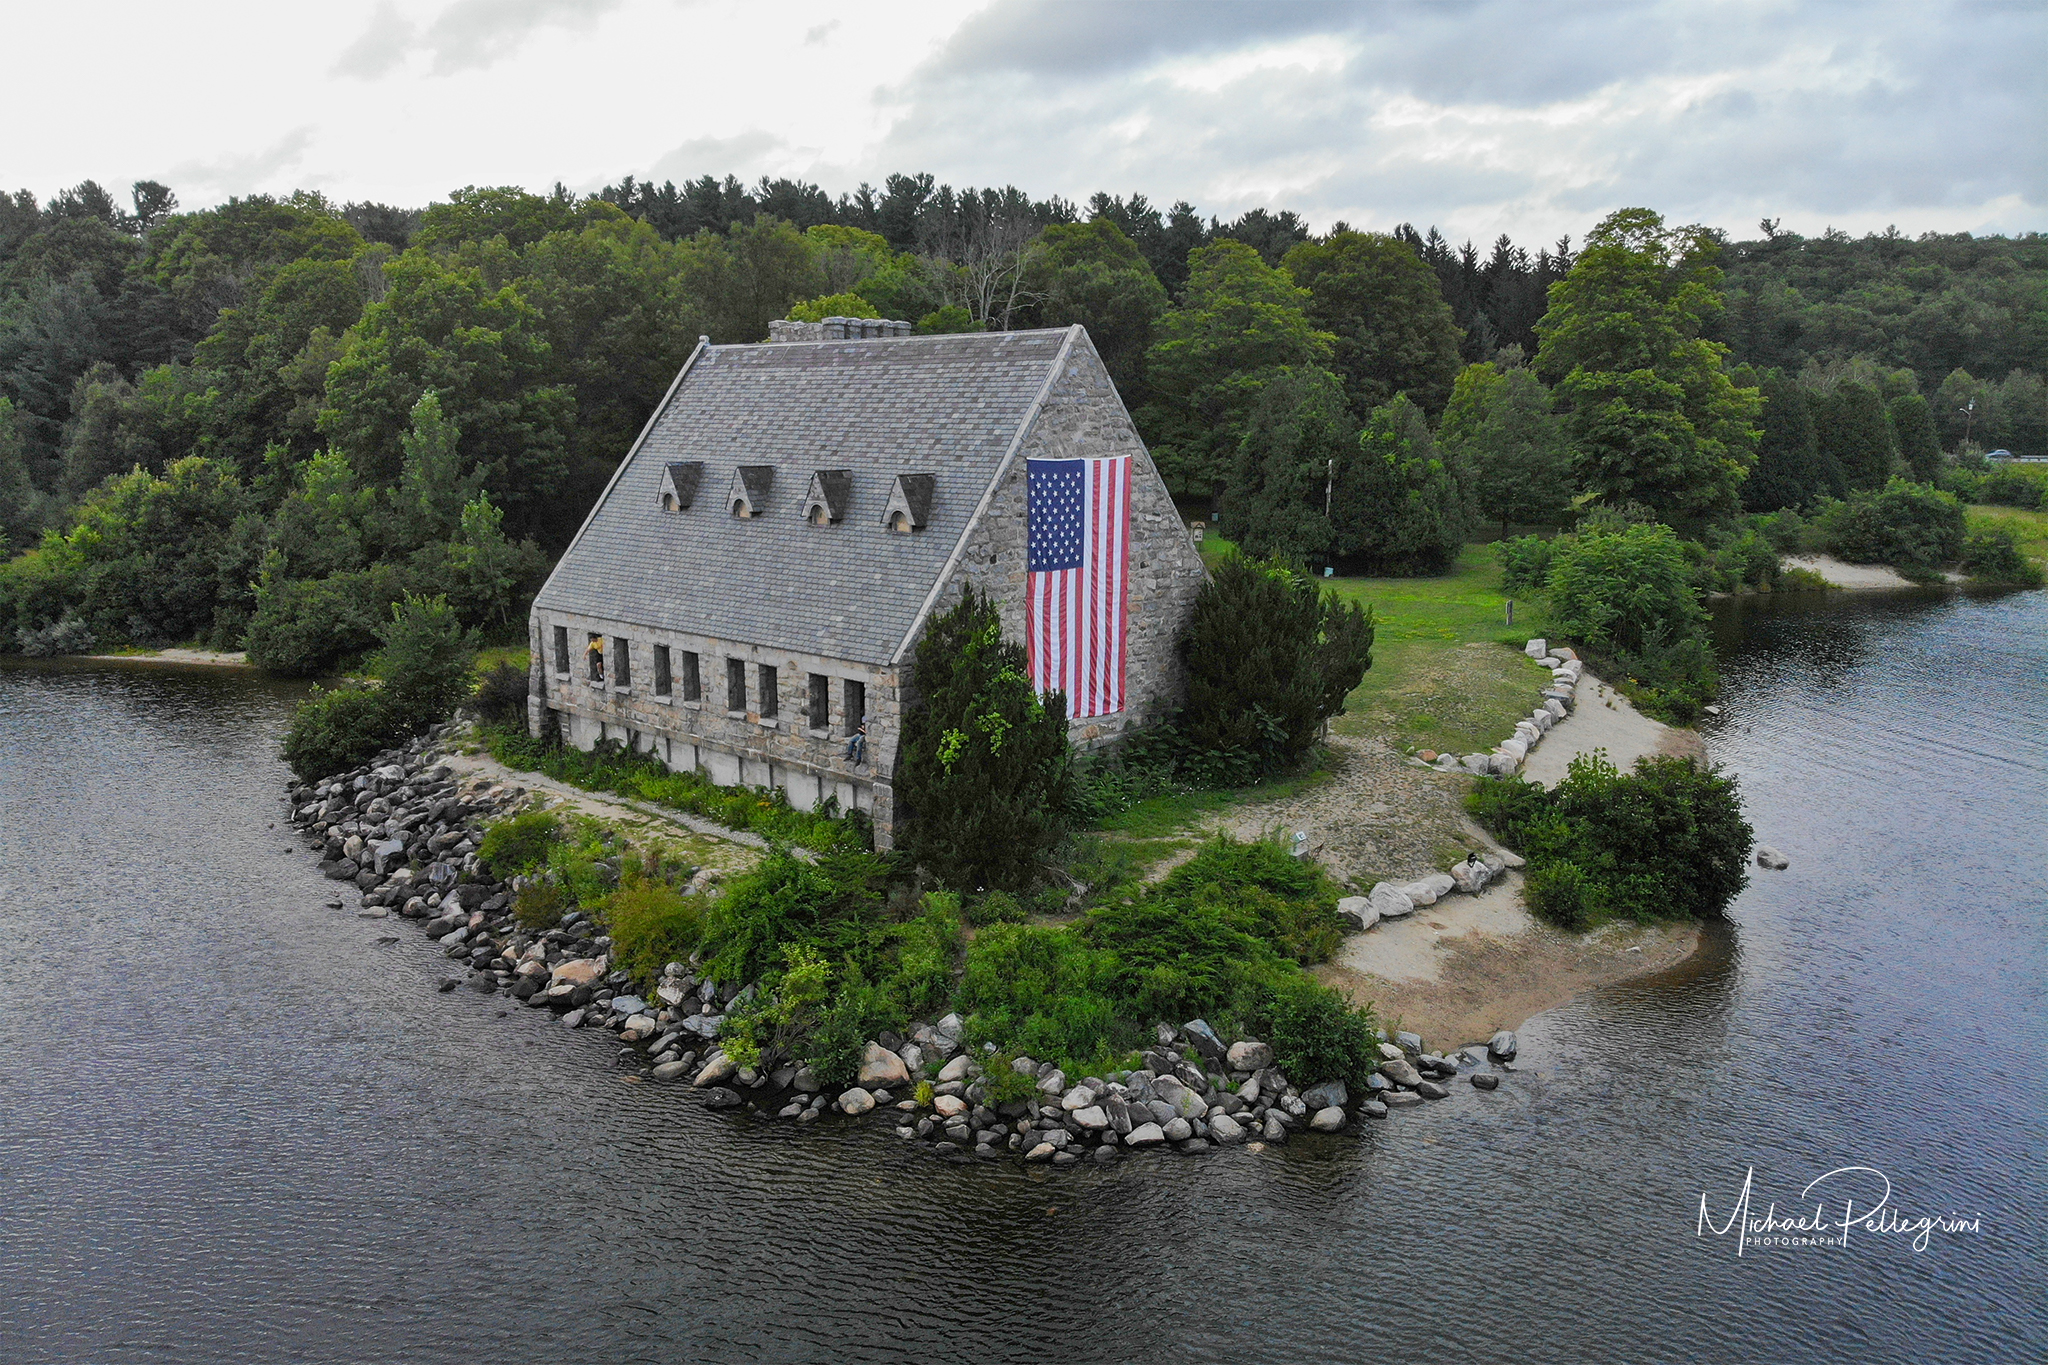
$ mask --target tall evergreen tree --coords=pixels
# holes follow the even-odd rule
[[[1439,442],[1455,477],[1463,484],[1478,512],[1499,523],[1504,538],[1512,525],[1558,525],[1576,491],[1573,457],[1547,391],[1526,368],[1485,363],[1467,367],[1458,377],[1439,432]]]
[[[1917,394],[1904,394],[1893,399],[1888,408],[1896,448],[1911,478],[1922,483],[1933,484],[1939,476],[1942,464],[1942,455],[1930,407],[1926,399]]]
[[[1874,490],[1884,487],[1892,475],[1895,457],[1892,430],[1883,399],[1876,389],[1854,381],[1843,381],[1827,391],[1811,395],[1817,445],[1823,457],[1841,470],[1849,490]]]
[[[1771,512],[1783,508],[1808,509],[1819,496],[1843,497],[1848,489],[1838,466],[1820,452],[1807,395],[1790,377],[1775,369],[1765,372],[1760,385],[1763,403],[1756,465],[1742,487],[1743,506],[1751,512]]]
[[[1333,496],[1334,552],[1346,568],[1376,574],[1440,573],[1455,560],[1469,526],[1464,493],[1436,449],[1421,409],[1402,395],[1370,412],[1351,458],[1339,465]]]
[[[1330,372],[1312,367],[1285,371],[1265,386],[1248,422],[1220,522],[1230,537],[1250,556],[1305,563],[1326,557],[1334,542],[1328,506],[1336,466],[1355,457],[1357,425],[1351,417],[1341,382]]]
[[[1039,697],[1032,691],[1024,647],[1004,639],[995,604],[968,588],[957,606],[930,622],[915,652],[912,682],[919,700],[905,718],[894,786],[906,820],[900,845],[912,860],[948,886],[964,890],[1024,888],[1036,877],[1040,858],[1058,839],[1071,782],[1064,693]]]

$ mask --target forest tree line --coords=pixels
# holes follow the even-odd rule
[[[208,641],[290,672],[324,672],[367,648],[389,604],[408,592],[446,595],[468,624],[506,630],[697,339],[760,341],[775,317],[905,317],[925,333],[1086,324],[1177,496],[1259,549],[1379,571],[1429,571],[1478,525],[1555,522],[1585,497],[1641,505],[1674,524],[1832,497],[1976,447],[2048,454],[2048,241],[1949,235],[1798,238],[1769,222],[1752,242],[1642,218],[1604,224],[1593,264],[1568,239],[1530,252],[1501,237],[1486,253],[1429,232],[1312,231],[1296,213],[1256,210],[1228,223],[1136,196],[1073,202],[898,176],[836,199],[803,182],[712,179],[658,187],[628,178],[591,196],[471,187],[423,210],[262,195],[186,213],[165,185],[138,182],[123,205],[98,185],[0,199],[0,536],[0,628],[12,643]],[[1641,384],[1587,349],[1603,296],[1647,287],[1659,300]]]

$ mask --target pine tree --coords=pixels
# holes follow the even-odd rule
[[[1441,572],[1455,560],[1467,530],[1468,519],[1463,491],[1435,448],[1421,410],[1401,394],[1391,402],[1373,409],[1350,457],[1339,464],[1333,495],[1332,517],[1336,555],[1347,567],[1370,573],[1405,574]]]
[[[1894,460],[1892,431],[1882,398],[1875,389],[1853,381],[1843,381],[1828,392],[1812,397],[1817,446],[1823,457],[1839,467],[1850,491],[1883,488],[1892,475]]]
[[[1023,890],[1037,877],[1040,857],[1058,840],[1071,782],[1065,696],[1057,691],[1041,699],[1032,691],[1024,648],[1003,638],[997,608],[969,587],[956,607],[931,621],[917,647],[912,678],[919,700],[905,719],[895,787],[904,820],[901,846],[910,859],[949,888]]]
[[[1572,454],[1546,389],[1526,368],[1486,363],[1467,367],[1457,380],[1439,432],[1439,443],[1455,478],[1465,487],[1478,511],[1500,523],[1503,538],[1512,524],[1558,525],[1576,491]]]
[[[1305,563],[1327,556],[1334,542],[1326,505],[1333,467],[1355,451],[1356,425],[1350,418],[1342,383],[1328,371],[1305,367],[1287,372],[1267,385],[1247,424],[1222,517],[1228,533],[1247,554]]]
[[[1933,484],[1939,475],[1942,464],[1942,454],[1930,407],[1926,399],[1916,394],[1905,394],[1891,400],[1888,411],[1896,447],[1912,479],[1922,483]]]
[[[1776,369],[1765,372],[1760,387],[1764,402],[1756,464],[1742,488],[1744,507],[1751,512],[1771,512],[1783,508],[1808,509],[1820,496],[1844,497],[1848,491],[1839,466],[1822,454],[1817,443],[1812,412],[1806,393],[1788,376]]]
[[[1180,651],[1188,673],[1187,703],[1176,724],[1181,736],[1219,776],[1242,781],[1301,757],[1315,740],[1324,721],[1343,712],[1344,701],[1370,667],[1375,625],[1370,611],[1358,603],[1347,603],[1289,566],[1233,555],[1222,561],[1198,596]]]

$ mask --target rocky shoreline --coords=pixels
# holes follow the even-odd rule
[[[1336,1133],[1448,1095],[1456,1079],[1490,1092],[1513,1070],[1518,1043],[1510,1031],[1439,1055],[1413,1033],[1379,1034],[1380,1061],[1360,1094],[1335,1080],[1301,1082],[1276,1068],[1271,1047],[1255,1039],[1225,1040],[1204,1020],[1159,1024],[1140,1068],[1071,1079],[1050,1063],[968,1050],[958,1015],[909,1026],[908,1036],[885,1032],[867,1042],[855,1083],[830,1086],[796,1060],[766,1054],[744,1068],[718,1045],[725,1013],[753,996],[754,985],[706,980],[697,962],[668,962],[648,999],[612,963],[612,942],[586,909],[573,909],[552,929],[522,927],[511,909],[519,883],[491,880],[476,854],[488,825],[531,802],[526,789],[461,778],[438,758],[450,725],[359,769],[290,788],[291,820],[322,855],[321,871],[359,892],[361,916],[415,921],[459,972],[442,976],[440,990],[466,989],[553,1011],[567,1029],[604,1029],[620,1042],[616,1063],[652,1081],[685,1087],[706,1107],[810,1125],[823,1119],[891,1121],[896,1135],[954,1161],[1001,1158],[1062,1167],[1158,1149],[1190,1154],[1233,1145],[1257,1150],[1301,1132]],[[698,872],[691,889],[716,895],[716,873]]]

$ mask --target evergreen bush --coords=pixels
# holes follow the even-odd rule
[[[1004,639],[995,605],[969,587],[956,607],[930,622],[916,650],[912,679],[920,701],[905,718],[895,788],[904,818],[900,844],[906,856],[948,887],[964,890],[1024,888],[1036,879],[1043,856],[1059,839],[1072,785],[1064,693],[1036,696],[1029,679],[1024,648]]]
[[[1276,561],[1260,564],[1234,554],[1217,566],[1199,594],[1179,650],[1188,676],[1187,703],[1173,726],[1186,751],[1177,767],[1207,769],[1201,775],[1240,784],[1304,757],[1327,719],[1342,713],[1346,696],[1356,687],[1371,664],[1374,623],[1369,609],[1318,589],[1313,580]]]
[[[315,687],[308,699],[299,704],[281,742],[281,756],[302,781],[312,781],[348,770],[369,760],[378,752],[404,742],[404,732],[396,726],[379,689],[345,683],[331,690]]]
[[[1975,580],[1989,584],[2040,588],[2044,582],[2044,571],[2021,553],[2010,530],[1995,529],[1985,532],[1972,534],[1967,538],[1961,558],[1961,566]]]
[[[1826,503],[1814,518],[1813,535],[1822,548],[1851,562],[1884,564],[1906,571],[1932,571],[1961,557],[1966,532],[1963,506],[1952,493],[1895,478],[1879,490],[1853,493],[1847,500]]]

